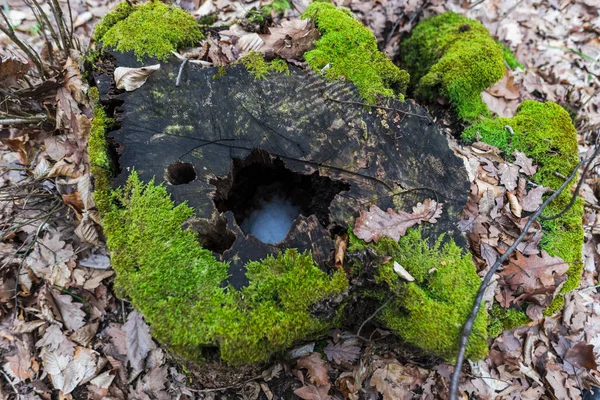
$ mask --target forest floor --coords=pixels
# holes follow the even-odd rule
[[[95,215],[91,210],[90,178],[86,147],[91,110],[84,95],[87,85],[76,62],[77,51],[61,56],[60,49],[49,51],[28,0],[4,0],[4,11],[19,38],[35,50],[49,77],[42,77],[23,61],[23,55],[6,35],[0,36],[0,88],[2,93],[0,163],[0,328],[0,399],[160,399],[283,398],[293,391],[302,399],[446,399],[453,366],[440,360],[416,355],[389,338],[391,334],[374,324],[366,324],[360,341],[353,332],[332,331],[327,338],[292,349],[288,358],[266,366],[259,375],[223,388],[206,376],[202,384],[187,370],[180,368],[150,335],[149,327],[132,307],[113,293],[113,272]],[[568,109],[578,129],[579,156],[583,159],[594,150],[593,144],[600,132],[600,18],[597,0],[492,0],[466,1],[376,0],[337,0],[336,4],[348,7],[373,31],[390,59],[398,60],[398,45],[420,19],[452,9],[482,22],[498,40],[507,45],[525,67],[507,71],[505,77],[481,96],[496,115],[511,117],[524,99],[551,100]],[[463,399],[569,399],[590,398],[589,388],[600,385],[600,292],[597,285],[600,268],[600,167],[594,163],[578,194],[585,200],[584,271],[580,287],[566,296],[566,305],[560,314],[545,319],[531,308],[531,324],[502,334],[491,342],[489,356],[464,368],[460,389]],[[515,168],[528,176],[528,159],[514,165],[501,161],[496,152],[465,146],[457,150],[471,162],[473,185],[486,185],[501,195],[517,186],[517,177],[492,179],[505,169]],[[90,45],[94,24],[114,6],[114,0],[71,0],[72,32],[81,53]],[[248,11],[270,1],[180,0],[179,4],[198,17],[215,12],[224,25],[243,18]],[[204,44],[204,63],[220,65],[216,58],[236,61],[229,42],[223,39]],[[522,193],[518,202],[496,212],[516,214],[515,207],[535,209],[541,203],[541,193]],[[458,135],[441,98],[434,114],[449,136]],[[274,25],[296,20],[308,0],[293,0],[294,8],[274,18]],[[500,271],[486,301],[502,299],[497,283],[503,279]],[[48,0],[38,2],[47,15],[52,15]],[[477,259],[481,274],[485,273],[486,260]],[[65,16],[70,13],[66,2],[61,1]],[[288,23],[283,33],[295,33]],[[471,207],[481,208],[478,198]]]

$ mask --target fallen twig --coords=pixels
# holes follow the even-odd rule
[[[0,125],[15,125],[32,124],[36,124],[46,120],[47,116],[45,115],[37,115],[35,116],[19,118],[16,118],[0,119]]]
[[[586,160],[579,163],[574,169],[571,174],[555,192],[545,200],[543,204],[538,209],[528,220],[521,233],[514,242],[501,257],[499,257],[487,273],[480,286],[475,299],[473,307],[465,324],[464,324],[460,339],[457,359],[451,381],[450,390],[450,400],[457,400],[457,394],[460,375],[464,361],[467,343],[473,327],[474,322],[478,314],[484,294],[493,276],[501,265],[506,261],[524,239],[533,223],[538,219],[544,210],[571,182],[575,178],[580,167],[585,162],[590,162]]]

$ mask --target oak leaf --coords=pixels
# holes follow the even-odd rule
[[[520,167],[520,171],[530,176],[536,173],[538,167],[534,165],[532,159],[526,156],[522,151],[516,151],[512,153],[515,158],[514,164]]]
[[[337,344],[329,343],[323,350],[329,360],[333,360],[336,364],[340,364],[343,362],[352,363],[357,360],[360,354],[361,348],[362,347],[358,346],[356,340],[351,339],[343,342],[338,342]]]
[[[354,234],[359,238],[366,241],[367,243],[373,241],[377,242],[381,237],[387,237],[397,241],[404,235],[409,228],[424,221],[432,223],[436,223],[442,212],[442,205],[430,199],[426,199],[423,203],[418,203],[413,209],[413,214],[400,210],[396,212],[389,208],[386,213],[377,206],[372,206],[368,212],[363,210],[361,211],[360,216],[356,221],[354,229]]]
[[[297,367],[307,369],[310,380],[320,386],[328,385],[330,382],[328,374],[327,362],[323,360],[320,353],[314,352],[302,357],[297,361]]]

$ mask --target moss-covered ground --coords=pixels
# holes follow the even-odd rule
[[[421,237],[421,230],[413,228],[397,242],[384,237],[377,243],[367,244],[350,233],[349,253],[362,252],[368,247],[377,254],[390,260],[378,267],[374,280],[388,290],[379,290],[367,295],[376,297],[379,301],[393,296],[393,300],[378,316],[380,321],[405,341],[426,351],[452,361],[457,353],[459,340],[462,327],[470,312],[481,281],[477,274],[470,254],[463,252],[451,239],[442,245],[443,237],[439,238],[433,246]],[[483,306],[474,325],[467,349],[467,357],[474,359],[483,358],[487,353],[487,312]],[[403,267],[415,278],[415,282],[407,282],[401,279],[394,270],[394,261]],[[357,274],[365,273],[358,264],[355,269]]]
[[[310,18],[316,25],[322,36],[315,44],[315,48],[305,53],[305,58],[311,68],[318,73],[323,73],[326,78],[331,80],[342,79],[353,82],[361,95],[367,102],[376,103],[379,97],[394,97],[403,99],[409,80],[409,74],[395,66],[389,58],[378,49],[376,39],[372,32],[354,17],[350,11],[344,8],[339,8],[328,2],[313,2],[305,10],[302,18]]]
[[[132,51],[139,60],[146,56],[154,57],[160,60],[166,60],[172,52],[183,46],[192,45],[203,37],[202,33],[195,19],[189,14],[180,8],[166,5],[158,0],[152,0],[146,3],[130,5],[126,2],[121,3],[111,12],[105,16],[101,22],[97,25],[94,37],[96,41],[122,52]]]
[[[533,178],[533,182],[556,190],[564,181],[563,176],[569,176],[579,162],[576,132],[569,115],[563,108],[552,102],[543,103],[526,99],[521,105],[513,118],[505,118],[485,119],[477,122],[464,131],[463,139],[473,142],[479,133],[482,141],[498,147],[509,157],[516,150],[522,151],[538,165],[537,171]],[[563,294],[578,288],[583,267],[582,260],[583,230],[582,226],[583,210],[583,201],[578,199],[570,210],[558,219],[542,221],[544,235],[540,246],[551,255],[557,256],[569,263],[568,279],[561,291]],[[571,198],[571,190],[565,190],[544,210],[543,217],[557,214],[567,206]],[[546,314],[550,315],[561,309],[565,299],[560,296],[546,309]],[[507,127],[513,128],[513,135]]]
[[[481,92],[502,78],[505,69],[503,51],[499,44],[493,39],[487,29],[479,22],[452,12],[446,13],[424,20],[413,29],[410,37],[402,43],[401,52],[403,63],[411,74],[411,81],[415,88],[417,96],[431,100],[441,97],[446,97],[455,109],[459,118],[464,121],[471,121],[483,116],[489,116],[489,112],[481,97]]]

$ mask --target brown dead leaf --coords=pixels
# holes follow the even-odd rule
[[[328,400],[333,399],[328,395],[331,385],[327,384],[322,386],[306,385],[294,390],[294,394],[302,399],[307,400]]]
[[[412,396],[411,392],[416,386],[422,384],[428,372],[418,367],[401,365],[394,361],[386,364],[373,372],[370,383],[373,386],[383,395],[383,400],[393,400],[411,398]]]
[[[546,251],[542,251],[540,256],[534,255],[527,257],[523,255],[520,251],[516,251],[509,263],[499,275],[499,280],[504,289],[507,299],[512,298],[515,303],[519,305],[528,300],[538,302],[542,301],[538,296],[546,296],[543,300],[543,303],[548,303],[548,296],[552,296],[558,284],[564,281],[564,275],[570,266],[560,258],[550,256]]]
[[[537,210],[543,202],[542,195],[550,191],[550,189],[542,186],[538,186],[533,189],[529,191],[523,199],[522,204],[523,210],[529,212],[533,212]]]
[[[533,165],[532,159],[526,156],[524,152],[516,151],[512,153],[515,158],[514,164],[520,167],[520,171],[529,176],[535,174],[537,170],[537,166]]]
[[[73,296],[66,294],[61,294],[57,289],[52,289],[51,293],[54,301],[60,313],[62,319],[68,329],[75,331],[85,325],[84,319],[86,315],[84,311],[81,309],[82,305],[81,303],[73,302]]]
[[[572,365],[579,367],[584,368],[591,371],[598,371],[598,365],[596,362],[594,350],[594,345],[582,341],[576,344],[572,347],[568,349],[563,359],[568,362]]]
[[[14,57],[3,57],[0,61],[0,81],[4,87],[19,87],[18,82],[22,77],[26,75],[30,68],[30,65],[18,58]]]
[[[335,266],[339,269],[343,268],[344,263],[344,259],[348,243],[348,234],[346,233],[342,235],[336,235],[335,240]]]
[[[270,35],[259,35],[264,42],[264,46],[259,50],[264,54],[268,56],[278,56],[289,61],[304,61],[303,54],[314,47],[314,42],[319,39],[320,34],[313,23],[308,20],[294,19],[282,21],[281,27],[273,27],[269,28]]]
[[[404,235],[409,228],[424,221],[426,222],[435,223],[442,212],[442,204],[437,204],[434,200],[426,199],[423,203],[419,203],[414,207],[412,214],[401,210],[394,212],[391,208],[384,212],[378,206],[372,206],[368,212],[362,209],[360,217],[355,222],[354,232],[357,237],[368,242],[374,241],[376,242],[382,237],[387,237],[397,241]]]
[[[497,82],[492,87],[487,90],[490,94],[496,97],[501,97],[507,100],[512,100],[519,99],[519,89],[514,82],[514,78],[511,73],[507,68],[503,77]]]
[[[507,163],[503,163],[499,166],[498,170],[500,174],[500,181],[505,187],[509,191],[514,190],[517,186],[518,175],[519,169],[515,166],[511,164]]]
[[[360,355],[361,347],[356,344],[358,344],[357,340],[350,339],[336,344],[330,342],[323,350],[326,355],[329,361],[333,361],[337,364],[344,362],[352,364],[353,362],[357,360]]]
[[[3,367],[4,371],[18,382],[24,381],[28,379],[32,379],[39,369],[39,365],[35,360],[35,358],[31,351],[26,344],[26,343],[20,340],[16,340],[16,354],[5,357],[6,362]]]
[[[308,370],[308,375],[311,381],[320,386],[324,386],[330,384],[328,373],[327,362],[323,360],[320,353],[314,352],[300,358],[297,362],[297,368],[303,368]]]
[[[129,314],[127,321],[123,326],[126,334],[127,356],[133,369],[140,371],[144,369],[144,360],[150,351],[156,348],[151,336],[149,326],[144,322],[141,314],[136,311],[134,311]]]

